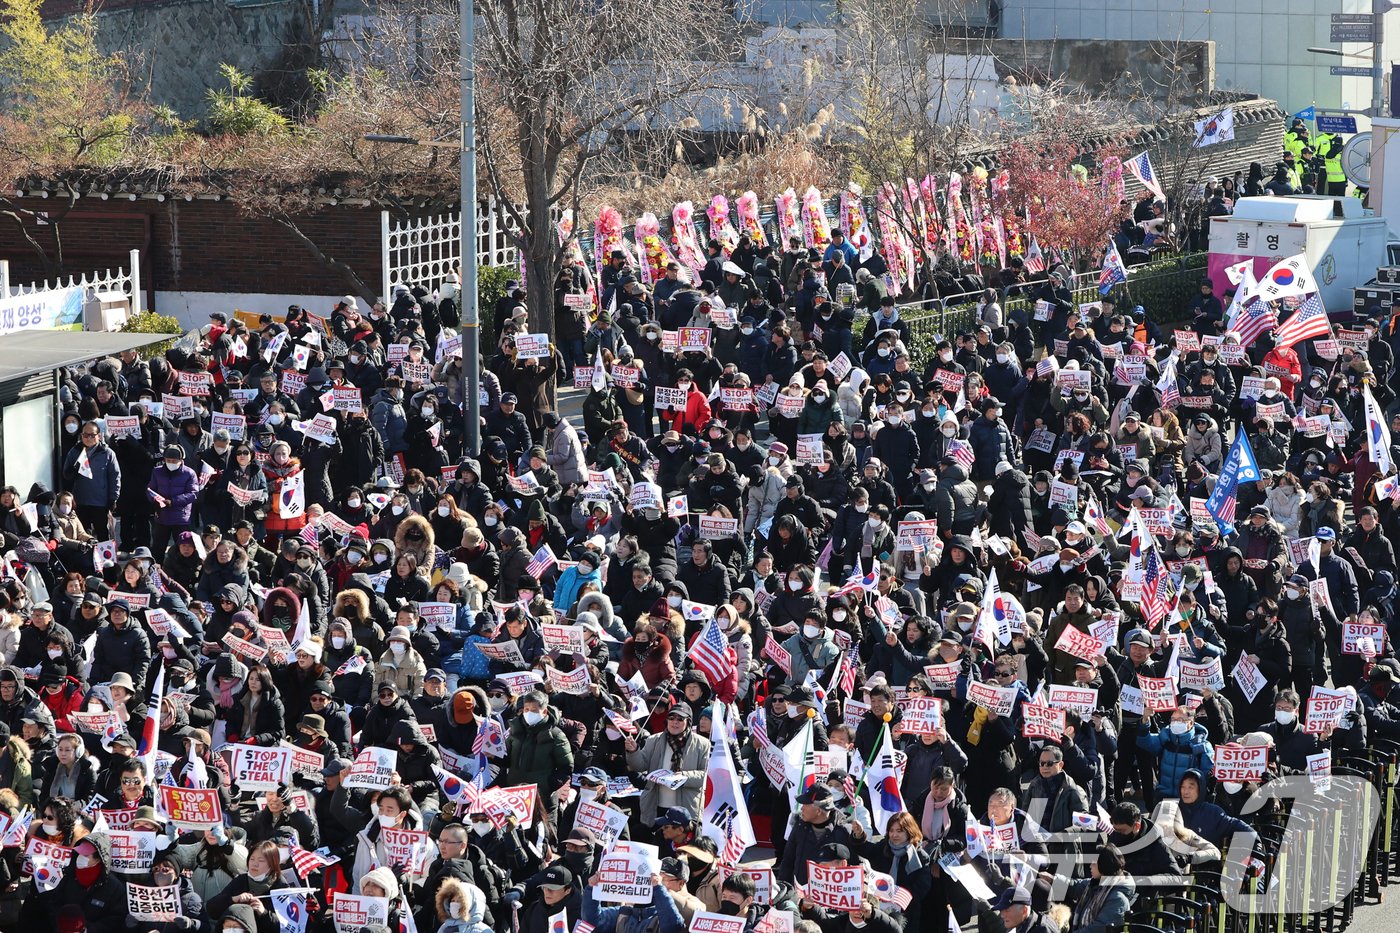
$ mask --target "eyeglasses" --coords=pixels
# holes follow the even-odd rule
[[[1039,767],[1043,769],[1053,767],[1060,762],[1056,761],[1050,760],[1043,760],[1038,763]]]
[[[84,432],[80,435],[85,438],[95,438],[99,437],[99,433],[89,432]]]
[[[139,786],[143,784],[143,779],[139,778],[123,778],[120,783],[124,786]]]

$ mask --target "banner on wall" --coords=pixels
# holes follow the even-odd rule
[[[0,299],[0,335],[28,329],[52,329],[81,323],[84,300],[86,290],[80,286],[62,289],[44,291],[33,294]]]

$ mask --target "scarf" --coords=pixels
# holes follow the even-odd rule
[[[685,749],[689,742],[693,729],[688,727],[679,735],[673,735],[666,731],[667,743],[671,750],[671,771],[678,771],[682,769],[682,757]]]
[[[926,840],[941,840],[949,827],[950,820],[948,812],[951,804],[956,798],[956,794],[952,794],[945,800],[940,802],[932,799],[931,795],[925,798],[925,804],[920,823],[920,827]]]
[[[76,760],[73,764],[65,766],[61,763],[56,763],[53,779],[50,789],[50,796],[76,797],[76,781],[78,774],[78,764]]]
[[[220,708],[227,709],[231,707],[233,703],[233,686],[225,686],[222,682],[216,681],[218,692],[218,697],[217,701]]]

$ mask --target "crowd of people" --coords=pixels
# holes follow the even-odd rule
[[[219,315],[157,356],[129,352],[62,374],[62,483],[0,490],[5,582],[0,601],[0,928],[81,931],[439,930],[445,933],[680,932],[702,911],[741,919],[740,933],[844,933],[948,930],[1101,931],[1123,923],[1141,897],[1218,876],[1227,851],[1254,836],[1245,808],[1258,786],[1400,735],[1400,663],[1394,658],[1396,506],[1362,433],[1365,391],[1389,405],[1395,334],[1389,321],[1363,321],[1354,339],[1237,345],[1208,282],[1190,308],[1156,310],[1191,323],[1166,333],[1128,302],[1078,303],[1066,266],[1013,274],[1029,303],[989,288],[964,331],[937,338],[923,359],[874,258],[865,262],[838,234],[824,252],[713,245],[700,282],[675,269],[651,288],[619,254],[601,272],[571,264],[554,286],[558,346],[531,334],[525,287],[514,283],[495,311],[496,344],[481,361],[481,449],[468,449],[463,419],[464,374],[452,295],[405,288],[365,311],[348,295],[322,318],[298,307],[253,321]],[[641,852],[650,901],[617,904],[598,875],[610,856]],[[1233,521],[1205,507],[1243,436],[1257,461],[1258,479],[1237,483]],[[865,888],[840,905],[814,874],[860,866]],[[171,790],[216,790],[212,822],[171,810]],[[1306,719],[1316,690],[1330,686],[1351,702],[1317,729]],[[129,903],[174,887],[179,914],[139,919]],[[286,749],[269,779],[253,781],[251,749]],[[357,896],[379,906],[359,925],[335,914]],[[739,774],[737,799],[719,808],[724,761]],[[1263,749],[1256,773],[1240,774],[1238,750]],[[745,860],[747,846],[772,847],[773,862]],[[560,410],[583,395],[579,419]]]

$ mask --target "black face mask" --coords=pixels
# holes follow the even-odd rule
[[[738,916],[741,912],[741,905],[731,902],[725,901],[720,903],[719,908],[719,913],[732,916]]]
[[[592,873],[592,854],[587,852],[565,852],[564,861],[575,877],[589,877]]]

